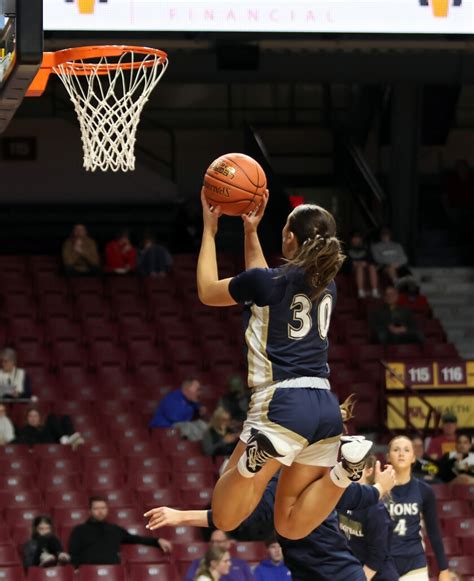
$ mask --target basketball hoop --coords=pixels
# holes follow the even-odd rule
[[[51,73],[58,75],[65,87],[73,104],[79,121],[84,154],[84,168],[90,172],[99,169],[103,171],[129,171],[135,169],[134,147],[136,139],[136,132],[142,110],[152,91],[162,77],[168,65],[167,53],[157,49],[133,46],[120,46],[106,45],[74,48],[44,54],[42,65],[39,71],[28,90],[27,96],[38,96],[43,93]]]

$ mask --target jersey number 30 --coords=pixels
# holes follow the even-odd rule
[[[290,307],[292,311],[293,320],[294,324],[288,324],[288,334],[291,339],[296,340],[301,340],[309,333],[313,325],[312,312],[312,301],[304,294],[298,294],[294,296]],[[332,295],[325,295],[319,303],[317,310],[317,320],[319,335],[322,340],[326,340],[329,329],[332,306]]]

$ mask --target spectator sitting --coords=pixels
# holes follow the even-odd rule
[[[438,460],[445,454],[451,452],[455,449],[457,425],[457,419],[456,415],[450,412],[446,412],[441,419],[441,424],[442,434],[432,437],[427,448],[427,454],[434,460]]]
[[[105,270],[108,272],[118,274],[126,274],[136,270],[137,262],[137,254],[136,250],[131,244],[128,230],[123,230],[117,237],[116,239],[109,242],[106,246],[105,253],[106,259]]]
[[[209,548],[200,562],[196,575],[193,579],[196,581],[217,581],[226,579],[230,569],[231,561],[230,554],[224,549],[218,546]]]
[[[138,257],[138,271],[143,276],[150,276],[154,278],[161,277],[167,274],[171,269],[173,261],[171,255],[165,247],[157,243],[152,235],[146,234],[143,240],[143,245]]]
[[[231,431],[230,428],[231,416],[224,408],[218,407],[214,412],[209,423],[209,428],[204,434],[202,441],[203,450],[205,455],[212,456],[221,455],[228,456],[232,453],[239,439],[239,434]]]
[[[410,310],[398,306],[398,291],[392,286],[385,288],[384,299],[384,304],[373,312],[370,319],[370,325],[379,343],[383,344],[394,343],[401,344],[423,342],[423,335],[416,328],[415,320]]]
[[[254,577],[248,564],[246,561],[231,557],[230,569],[221,579],[221,581],[254,581]],[[214,530],[211,535],[210,540],[210,550],[218,548],[228,554],[231,547],[231,541],[228,535],[224,531],[218,530]],[[185,581],[192,581],[198,578],[196,575],[200,565],[200,560],[196,559],[192,563],[185,576]]]
[[[233,421],[236,422],[243,422],[246,417],[249,405],[250,391],[246,386],[241,376],[237,375],[232,375],[228,381],[228,392],[220,398],[218,406],[223,408],[230,414]]]
[[[354,231],[351,235],[348,247],[346,252],[350,270],[354,273],[359,298],[366,298],[365,281],[365,273],[368,273],[372,297],[375,298],[380,298],[378,287],[378,276],[376,268],[373,262],[368,248],[364,241],[362,234],[358,231]]]
[[[130,534],[127,530],[115,524],[107,522],[108,510],[107,502],[103,497],[96,496],[89,499],[90,518],[84,523],[73,528],[69,541],[69,548],[73,565],[77,567],[88,564],[98,564],[109,565],[120,564],[120,544],[137,544],[158,547],[166,553],[171,551],[171,544],[165,539]]]
[[[0,397],[7,398],[14,398],[29,399],[31,396],[31,382],[29,376],[25,370],[17,367],[17,359],[15,350],[6,347],[1,353],[0,388]]]
[[[430,483],[436,483],[441,482],[437,477],[439,470],[438,465],[424,452],[424,443],[423,438],[419,435],[415,435],[411,438],[416,459],[412,469],[413,476]]]
[[[59,417],[50,413],[45,420],[38,409],[33,407],[27,410],[26,419],[26,425],[17,431],[16,444],[25,444],[31,447],[37,444],[45,444],[60,443],[64,445],[71,445],[73,449],[84,442],[80,433],[74,431],[73,423],[68,415]]]
[[[32,536],[30,540],[23,545],[23,564],[25,568],[32,567],[42,567],[53,566],[59,564],[68,564],[71,560],[69,555],[64,551],[61,542],[53,533],[52,520],[47,516],[38,516],[34,518],[32,525]]]
[[[7,444],[15,439],[15,433],[13,424],[7,414],[6,407],[4,403],[0,402],[0,445],[4,445]]]
[[[256,581],[281,581],[291,579],[291,573],[284,563],[282,550],[280,545],[276,538],[270,538],[266,543],[269,559],[264,560],[254,569],[254,574]]]
[[[466,484],[470,485],[474,484],[474,452],[472,446],[472,440],[468,432],[461,430],[457,432],[455,444],[455,450],[444,454],[439,463],[440,469],[440,476],[443,481],[453,484]]]
[[[88,234],[86,227],[82,224],[76,224],[73,229],[69,238],[64,242],[62,250],[63,265],[65,274],[70,275],[94,275],[99,273],[100,260],[96,243]]]
[[[416,281],[411,278],[408,278],[398,287],[399,293],[398,305],[405,308],[416,311],[423,310],[428,310],[428,302],[426,296],[420,293],[420,289]]]
[[[371,252],[373,259],[380,270],[385,271],[394,285],[400,277],[410,274],[407,264],[408,260],[403,248],[400,244],[392,240],[390,228],[381,228],[379,241],[371,245]]]
[[[201,394],[201,384],[197,378],[191,377],[184,380],[180,388],[168,393],[160,402],[154,416],[149,425],[150,428],[166,428],[171,427],[179,422],[190,422],[200,417],[204,412],[199,402]]]

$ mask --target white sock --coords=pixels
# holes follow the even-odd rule
[[[246,452],[244,452],[240,458],[237,464],[237,469],[240,475],[245,478],[253,478],[256,474],[251,472],[247,469],[246,462]]]
[[[340,461],[330,470],[330,477],[332,481],[337,487],[346,489],[352,482],[347,476],[345,471]]]

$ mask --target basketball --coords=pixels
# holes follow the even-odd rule
[[[259,163],[247,155],[239,153],[230,153],[222,156],[213,161],[207,170],[204,177],[203,188],[204,194],[209,204],[213,206],[220,206],[223,214],[231,216],[238,216],[249,213],[258,207],[266,190],[267,182],[265,174]]]

